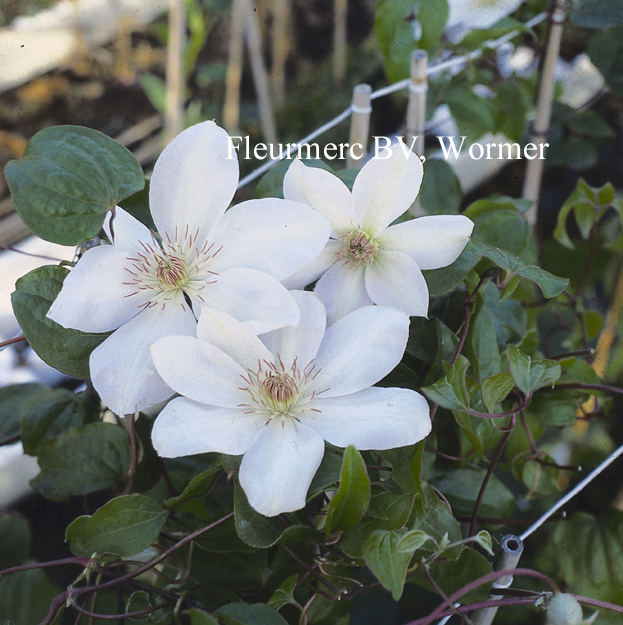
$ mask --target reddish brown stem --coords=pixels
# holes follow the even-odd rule
[[[26,341],[26,338],[23,334],[22,336],[16,337],[0,342],[0,348],[2,348],[15,343],[23,341]]]

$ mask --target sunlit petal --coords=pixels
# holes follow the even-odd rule
[[[315,281],[319,278],[336,262],[337,254],[341,246],[341,241],[329,240],[324,248],[312,262],[281,281],[289,289],[301,289]]]
[[[240,483],[252,507],[265,516],[274,516],[284,512],[295,511],[305,506],[307,492],[324,454],[324,441],[317,432],[306,426],[291,419],[273,419],[261,428],[248,451],[244,455],[239,473]]]

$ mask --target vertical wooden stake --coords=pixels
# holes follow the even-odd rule
[[[415,50],[411,56],[411,80],[409,84],[409,96],[406,120],[406,128],[405,132],[407,145],[411,147],[412,151],[419,156],[424,156],[426,111],[428,82],[427,70],[428,56],[425,50]],[[425,214],[418,197],[409,210],[409,214],[415,217],[421,216]]]
[[[230,134],[238,130],[240,105],[240,88],[242,72],[244,45],[245,5],[245,0],[234,0],[232,8],[230,37],[229,42],[228,61],[225,88],[225,98],[223,114],[223,123],[225,128]]]
[[[268,76],[264,64],[260,25],[252,0],[243,0],[245,13],[245,36],[247,44],[258,102],[261,126],[267,143],[276,145],[278,141],[274,113],[270,95]]]
[[[185,83],[184,60],[185,34],[185,13],[184,0],[170,0],[168,24],[169,36],[167,48],[166,77],[166,102],[164,139],[166,145],[183,130],[184,118],[184,91]]]
[[[413,152],[420,156],[424,155],[424,149],[426,109],[426,99],[428,87],[427,68],[428,54],[423,50],[415,50],[411,56],[411,81],[409,85],[409,96],[406,120],[406,139],[407,145],[411,146]]]
[[[344,81],[346,75],[347,63],[347,29],[348,7],[348,0],[334,0],[334,19],[333,42],[333,75],[334,83],[338,84]]]
[[[276,106],[280,107],[284,105],[285,101],[286,65],[289,52],[290,44],[288,33],[289,20],[289,9],[288,0],[273,0],[272,50],[271,82]]]
[[[550,26],[544,61],[542,65],[535,119],[532,127],[531,142],[539,146],[538,153],[539,157],[549,130],[551,115],[554,85],[553,73],[559,53],[565,15],[564,8],[564,0],[552,0],[552,6],[549,18]],[[528,161],[526,170],[523,189],[523,198],[530,200],[534,203],[526,214],[527,220],[532,226],[537,223],[538,204],[544,164],[544,160],[536,158]]]
[[[366,84],[361,84],[354,87],[351,109],[352,110],[349,143],[350,147],[346,161],[347,168],[353,168],[360,169],[362,166],[362,160],[367,151],[368,138],[369,134],[370,116],[372,109],[370,101],[370,96],[372,89],[370,85]],[[353,157],[351,151],[356,155],[361,154],[357,159]],[[360,145],[356,147],[352,147],[356,144]]]

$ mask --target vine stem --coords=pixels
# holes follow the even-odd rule
[[[545,582],[555,592],[559,590],[556,584],[547,576],[541,572],[530,569],[517,568],[500,571],[495,571],[467,584],[446,599],[432,612],[429,615],[408,623],[406,625],[428,625],[443,615],[445,609],[453,605],[459,598],[485,583],[492,582],[500,578],[508,575],[515,576],[523,575],[533,577]],[[481,607],[493,607],[491,606],[478,606]]]
[[[131,580],[152,568],[167,558],[173,553],[185,545],[191,542],[203,534],[229,520],[234,517],[234,512],[232,512],[206,526],[195,531],[142,566],[124,575],[117,578],[96,586],[87,586],[75,589],[71,588],[57,596],[51,605],[50,610],[46,618],[42,621],[41,625],[51,625],[60,607],[70,598],[74,600],[85,594],[96,591],[100,592]],[[90,565],[94,561],[84,558],[86,565]],[[73,561],[78,560],[78,558],[67,559]],[[44,566],[52,564],[46,562]]]
[[[15,343],[23,341],[26,341],[26,337],[23,335],[16,337],[0,342],[0,348],[2,348]]]
[[[474,536],[478,518],[479,511],[489,482],[494,470],[498,463],[502,453],[514,428],[515,422],[514,416],[512,419],[511,426],[504,434],[500,442],[493,458],[488,468],[475,503],[469,530],[469,536]]]

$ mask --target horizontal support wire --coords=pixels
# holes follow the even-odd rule
[[[277,158],[271,159],[240,180],[237,189],[242,188],[266,172],[289,155],[295,155],[299,152],[300,146],[309,142],[333,128],[352,115],[352,104],[341,113],[296,143],[296,148],[288,150],[286,149],[281,151]],[[506,43],[523,31],[515,30],[504,35],[495,40],[486,42],[483,47],[464,55],[452,58],[427,67],[427,77],[449,69],[458,68],[462,69],[469,62],[478,58],[483,54],[484,50],[495,49]],[[370,95],[370,101],[408,88],[411,82],[411,77],[377,90]],[[543,12],[530,20],[525,24],[526,28],[532,28],[547,18],[547,13]]]

